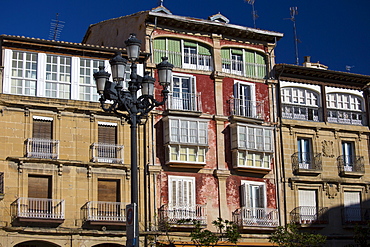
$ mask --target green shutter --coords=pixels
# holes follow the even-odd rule
[[[156,38],[158,39],[154,39],[153,45],[154,51],[154,62],[157,64],[161,62],[161,57],[167,56],[166,53],[166,38]]]
[[[166,39],[164,38],[158,38],[154,40],[153,48],[156,49],[162,50],[166,50]]]
[[[231,50],[232,54],[241,55],[243,54],[243,51],[239,49],[233,49]]]
[[[185,41],[184,42],[184,46],[191,47],[197,47],[197,44],[195,42]]]
[[[230,49],[228,48],[224,49],[221,49],[221,53],[222,63],[225,64],[231,64],[230,57]]]
[[[176,67],[182,67],[182,63],[181,46],[181,42],[180,40],[172,39],[168,39],[168,54],[169,62],[173,64]]]
[[[177,52],[181,52],[181,44],[180,40],[172,39],[168,39],[168,50],[170,51]]]
[[[201,44],[199,44],[198,49],[198,54],[201,55],[205,55],[210,56],[211,54],[211,53],[209,48]]]

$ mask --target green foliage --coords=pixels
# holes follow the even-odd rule
[[[370,224],[369,222],[367,226],[362,226],[356,225],[356,226],[354,230],[354,240],[357,245],[353,245],[355,246],[364,247],[369,247],[370,245]]]
[[[190,235],[192,241],[195,245],[199,247],[204,246],[214,246],[220,241],[225,241],[236,244],[236,243],[241,236],[239,232],[238,226],[231,221],[221,219],[223,218],[219,218],[211,223],[216,227],[218,232],[215,233],[208,230],[202,228],[200,221],[194,220],[179,220],[178,223],[193,223],[194,228]]]
[[[300,232],[295,224],[289,224],[284,227],[280,225],[275,232],[269,237],[269,241],[281,247],[304,247],[308,246],[313,247],[318,247],[324,245],[326,241],[326,236],[319,234],[313,234],[305,232]]]

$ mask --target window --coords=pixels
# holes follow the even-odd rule
[[[205,163],[205,158],[206,150],[208,143],[208,122],[207,120],[195,119],[196,120],[177,118],[171,117],[164,120],[165,132],[165,143],[168,149],[168,155],[167,162],[180,162],[201,163]]]
[[[175,67],[193,69],[209,71],[212,70],[211,63],[211,52],[209,46],[198,42],[178,39],[164,38],[158,38],[153,41],[154,53],[154,57],[155,63],[161,63],[161,57],[168,57],[169,62],[175,65]]]
[[[261,182],[242,181],[241,188],[241,205],[242,207],[255,208],[265,208],[266,204],[266,192],[265,183]]]
[[[362,217],[361,212],[361,192],[351,191],[344,191],[344,222],[357,222],[361,221]]]
[[[120,202],[120,182],[119,180],[99,179],[98,180],[98,201],[101,202]]]
[[[281,89],[281,100],[283,105],[282,108],[282,114],[283,118],[287,118],[291,119],[302,120],[319,121],[319,95],[315,92],[309,89],[301,88],[286,87]]]
[[[32,53],[26,52],[16,51],[12,53],[11,66],[11,94],[28,95],[32,96],[36,95],[36,90],[37,68],[37,53]]]
[[[313,157],[311,144],[312,142],[310,138],[298,138],[297,142],[298,152],[298,156],[299,168],[304,169],[310,169],[312,166],[312,161],[313,161],[312,157]]]
[[[344,166],[344,171],[353,171],[353,167],[355,160],[355,155],[354,142],[344,141],[342,143],[342,150]]]
[[[0,172],[0,195],[3,195],[4,193],[4,172]]]
[[[365,119],[363,111],[363,101],[362,97],[356,95],[340,93],[328,93],[327,96],[328,120],[330,122],[346,124],[363,125]]]
[[[28,178],[28,198],[36,198],[51,199],[52,197],[52,178],[51,176],[47,176],[29,175]]]
[[[47,55],[46,64],[46,72],[45,93],[45,97],[58,98],[70,99],[71,77],[71,58],[62,56],[51,55]]]
[[[172,87],[167,105],[168,109],[176,110],[189,111],[200,111],[200,94],[196,93],[195,81],[195,77],[193,76],[177,74],[173,74],[173,81],[171,87]]]
[[[169,176],[168,179],[168,193],[169,197],[168,200],[168,215],[169,219],[196,219],[197,213],[196,209],[195,186],[195,177]]]
[[[95,82],[93,78],[93,74],[97,71],[98,71],[99,66],[104,66],[104,61],[100,60],[82,59],[80,59],[80,73],[79,94],[79,99],[81,100],[92,101],[98,101],[98,94],[97,94]]]
[[[222,67],[223,72],[244,76],[252,78],[262,79],[266,78],[267,74],[267,70],[266,61],[265,55],[259,52],[245,49],[223,48],[221,49]]]
[[[299,189],[298,192],[299,207],[300,221],[301,224],[309,224],[316,221],[318,219],[317,196],[317,190],[301,189]]]
[[[234,166],[239,168],[244,167],[261,168],[270,169],[270,161],[273,150],[272,129],[270,128],[251,125],[240,124],[236,124],[231,126],[232,140],[232,147],[234,150]]]
[[[263,119],[264,115],[264,101],[256,101],[255,96],[255,84],[240,81],[236,81],[234,85],[234,94],[235,98],[232,99],[231,104],[231,111],[233,115],[241,116],[249,118]]]

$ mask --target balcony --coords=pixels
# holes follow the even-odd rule
[[[265,79],[266,77],[267,71],[266,64],[260,64],[245,62],[239,60],[222,58],[222,72],[223,72],[235,75],[258,79]]]
[[[187,111],[196,112],[200,112],[202,111],[201,104],[201,94],[199,93],[185,93],[173,92],[168,94],[168,100],[166,104],[166,109],[169,110]]]
[[[14,210],[13,215],[21,222],[36,222],[40,223],[44,222],[49,223],[56,223],[60,224],[64,221],[65,213],[65,200],[54,199],[32,198],[26,198],[22,197],[17,199],[12,205]]]
[[[32,158],[51,159],[58,159],[59,155],[59,140],[40,139],[36,138],[28,138],[26,141],[26,157]]]
[[[364,175],[365,173],[364,161],[364,157],[362,156],[346,155],[342,155],[337,158],[339,174],[340,176],[355,177],[360,177]]]
[[[84,216],[84,220],[91,225],[125,225],[126,221],[125,207],[127,203],[117,202],[90,201],[85,204],[82,208]]]
[[[282,118],[296,120],[313,121],[317,122],[320,121],[320,108],[301,105],[286,104],[282,104]]]
[[[200,224],[205,226],[207,218],[206,211],[206,205],[194,204],[196,205],[174,205],[164,204],[159,209],[159,214],[160,222],[164,224],[169,224],[175,228],[191,227],[194,225],[190,222],[187,224],[182,223],[178,223],[179,220],[195,220],[200,222]]]
[[[235,98],[234,98],[230,100],[230,111],[231,115],[256,119],[260,120],[264,120],[265,115],[264,112],[264,101],[259,101],[243,100]]]
[[[237,223],[241,228],[248,229],[252,229],[256,227],[257,229],[262,230],[265,228],[269,230],[274,230],[273,228],[277,227],[279,223],[278,218],[278,210],[271,208],[257,208],[247,207],[243,207],[233,212],[233,221]]]
[[[369,222],[370,218],[370,209],[368,208],[362,208],[358,206],[350,206],[342,209],[342,224],[345,225],[351,226],[360,225],[365,225]]]
[[[317,175],[321,173],[322,171],[322,157],[321,153],[314,153],[300,152],[296,152],[291,156],[292,162],[293,173],[295,174],[306,175]]]
[[[291,222],[292,223],[298,224],[302,227],[324,227],[327,223],[328,225],[328,207],[320,208],[312,206],[301,206],[294,209],[290,212]]]
[[[155,63],[160,63],[161,61],[161,57],[168,57],[168,61],[178,68],[185,68],[206,71],[211,71],[213,70],[212,65],[212,56],[207,55],[191,54],[184,54],[184,55],[180,52],[169,51],[167,50],[154,49],[154,53]]]
[[[328,114],[327,121],[331,123],[347,124],[352,125],[365,125],[366,123],[366,118],[365,113],[361,112],[352,111],[346,110],[328,109],[327,112]]]
[[[91,146],[92,158],[92,162],[110,163],[115,164],[123,164],[123,146],[121,145],[110,144],[100,143],[93,143]]]

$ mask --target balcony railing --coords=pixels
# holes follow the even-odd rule
[[[184,55],[180,52],[169,51],[165,50],[154,49],[154,53],[155,63],[160,63],[161,61],[161,57],[168,57],[168,61],[171,63],[176,67],[181,68],[186,68],[207,71],[211,71],[213,70],[212,65],[212,56],[207,55],[191,54],[184,54]]]
[[[226,73],[243,76],[251,78],[262,79],[266,78],[267,71],[266,66],[266,64],[261,64],[251,63],[240,61],[239,60],[222,58],[222,71]]]
[[[15,203],[16,210],[15,210],[17,218],[40,219],[49,220],[59,220],[64,219],[65,215],[65,200],[54,199],[32,198],[26,198],[22,197],[17,199]]]
[[[321,109],[317,107],[313,107],[301,105],[286,104],[282,104],[282,117],[286,119],[300,120],[315,121],[320,121],[320,113]]]
[[[348,224],[352,225],[361,224],[366,224],[370,219],[370,209],[368,208],[362,208],[358,206],[350,206],[342,209],[342,216],[343,224],[348,225]]]
[[[33,158],[54,159],[58,159],[59,155],[59,140],[42,139],[36,138],[28,138],[26,141],[26,157]]]
[[[187,111],[200,112],[202,111],[201,106],[201,94],[199,93],[183,93],[173,92],[168,94],[168,100],[166,104],[166,108],[169,110],[176,110]]]
[[[194,204],[196,205],[173,205],[165,204],[159,208],[159,211],[160,221],[169,223],[170,224],[178,224],[179,219],[180,220],[196,220],[200,222],[202,224],[206,224],[206,205]]]
[[[82,208],[84,212],[85,216],[84,217],[85,221],[104,222],[122,222],[122,223],[126,222],[126,218],[125,209],[127,203],[117,202],[109,202],[95,201],[91,201],[86,203],[86,205]]]
[[[112,163],[117,164],[123,164],[123,146],[121,145],[110,144],[100,143],[94,143],[91,145],[92,155],[92,162]]]
[[[267,208],[257,208],[247,207],[243,207],[241,208],[236,210],[233,214],[233,219],[239,226],[246,227],[256,227],[254,226],[263,227],[274,227],[278,226],[279,222],[278,221],[278,211],[277,209]]]
[[[364,158],[363,156],[346,155],[342,155],[337,158],[339,174],[343,176],[350,175],[356,175],[360,176],[364,174],[365,173]]]
[[[320,208],[312,206],[301,206],[294,209],[290,212],[291,222],[292,223],[305,225],[303,224],[328,224],[328,207]]]
[[[292,156],[291,155],[293,172],[297,173],[304,172],[309,172],[320,173],[322,170],[322,157],[321,153],[300,152],[296,152]]]
[[[259,119],[263,120],[265,115],[264,114],[264,101],[240,100],[242,99],[240,99],[234,98],[230,100],[230,109],[231,115],[233,115],[251,118]]]
[[[327,112],[328,114],[327,121],[333,123],[347,124],[356,125],[365,125],[366,123],[365,119],[366,121],[365,113],[361,112],[352,111],[346,110],[328,109]]]

